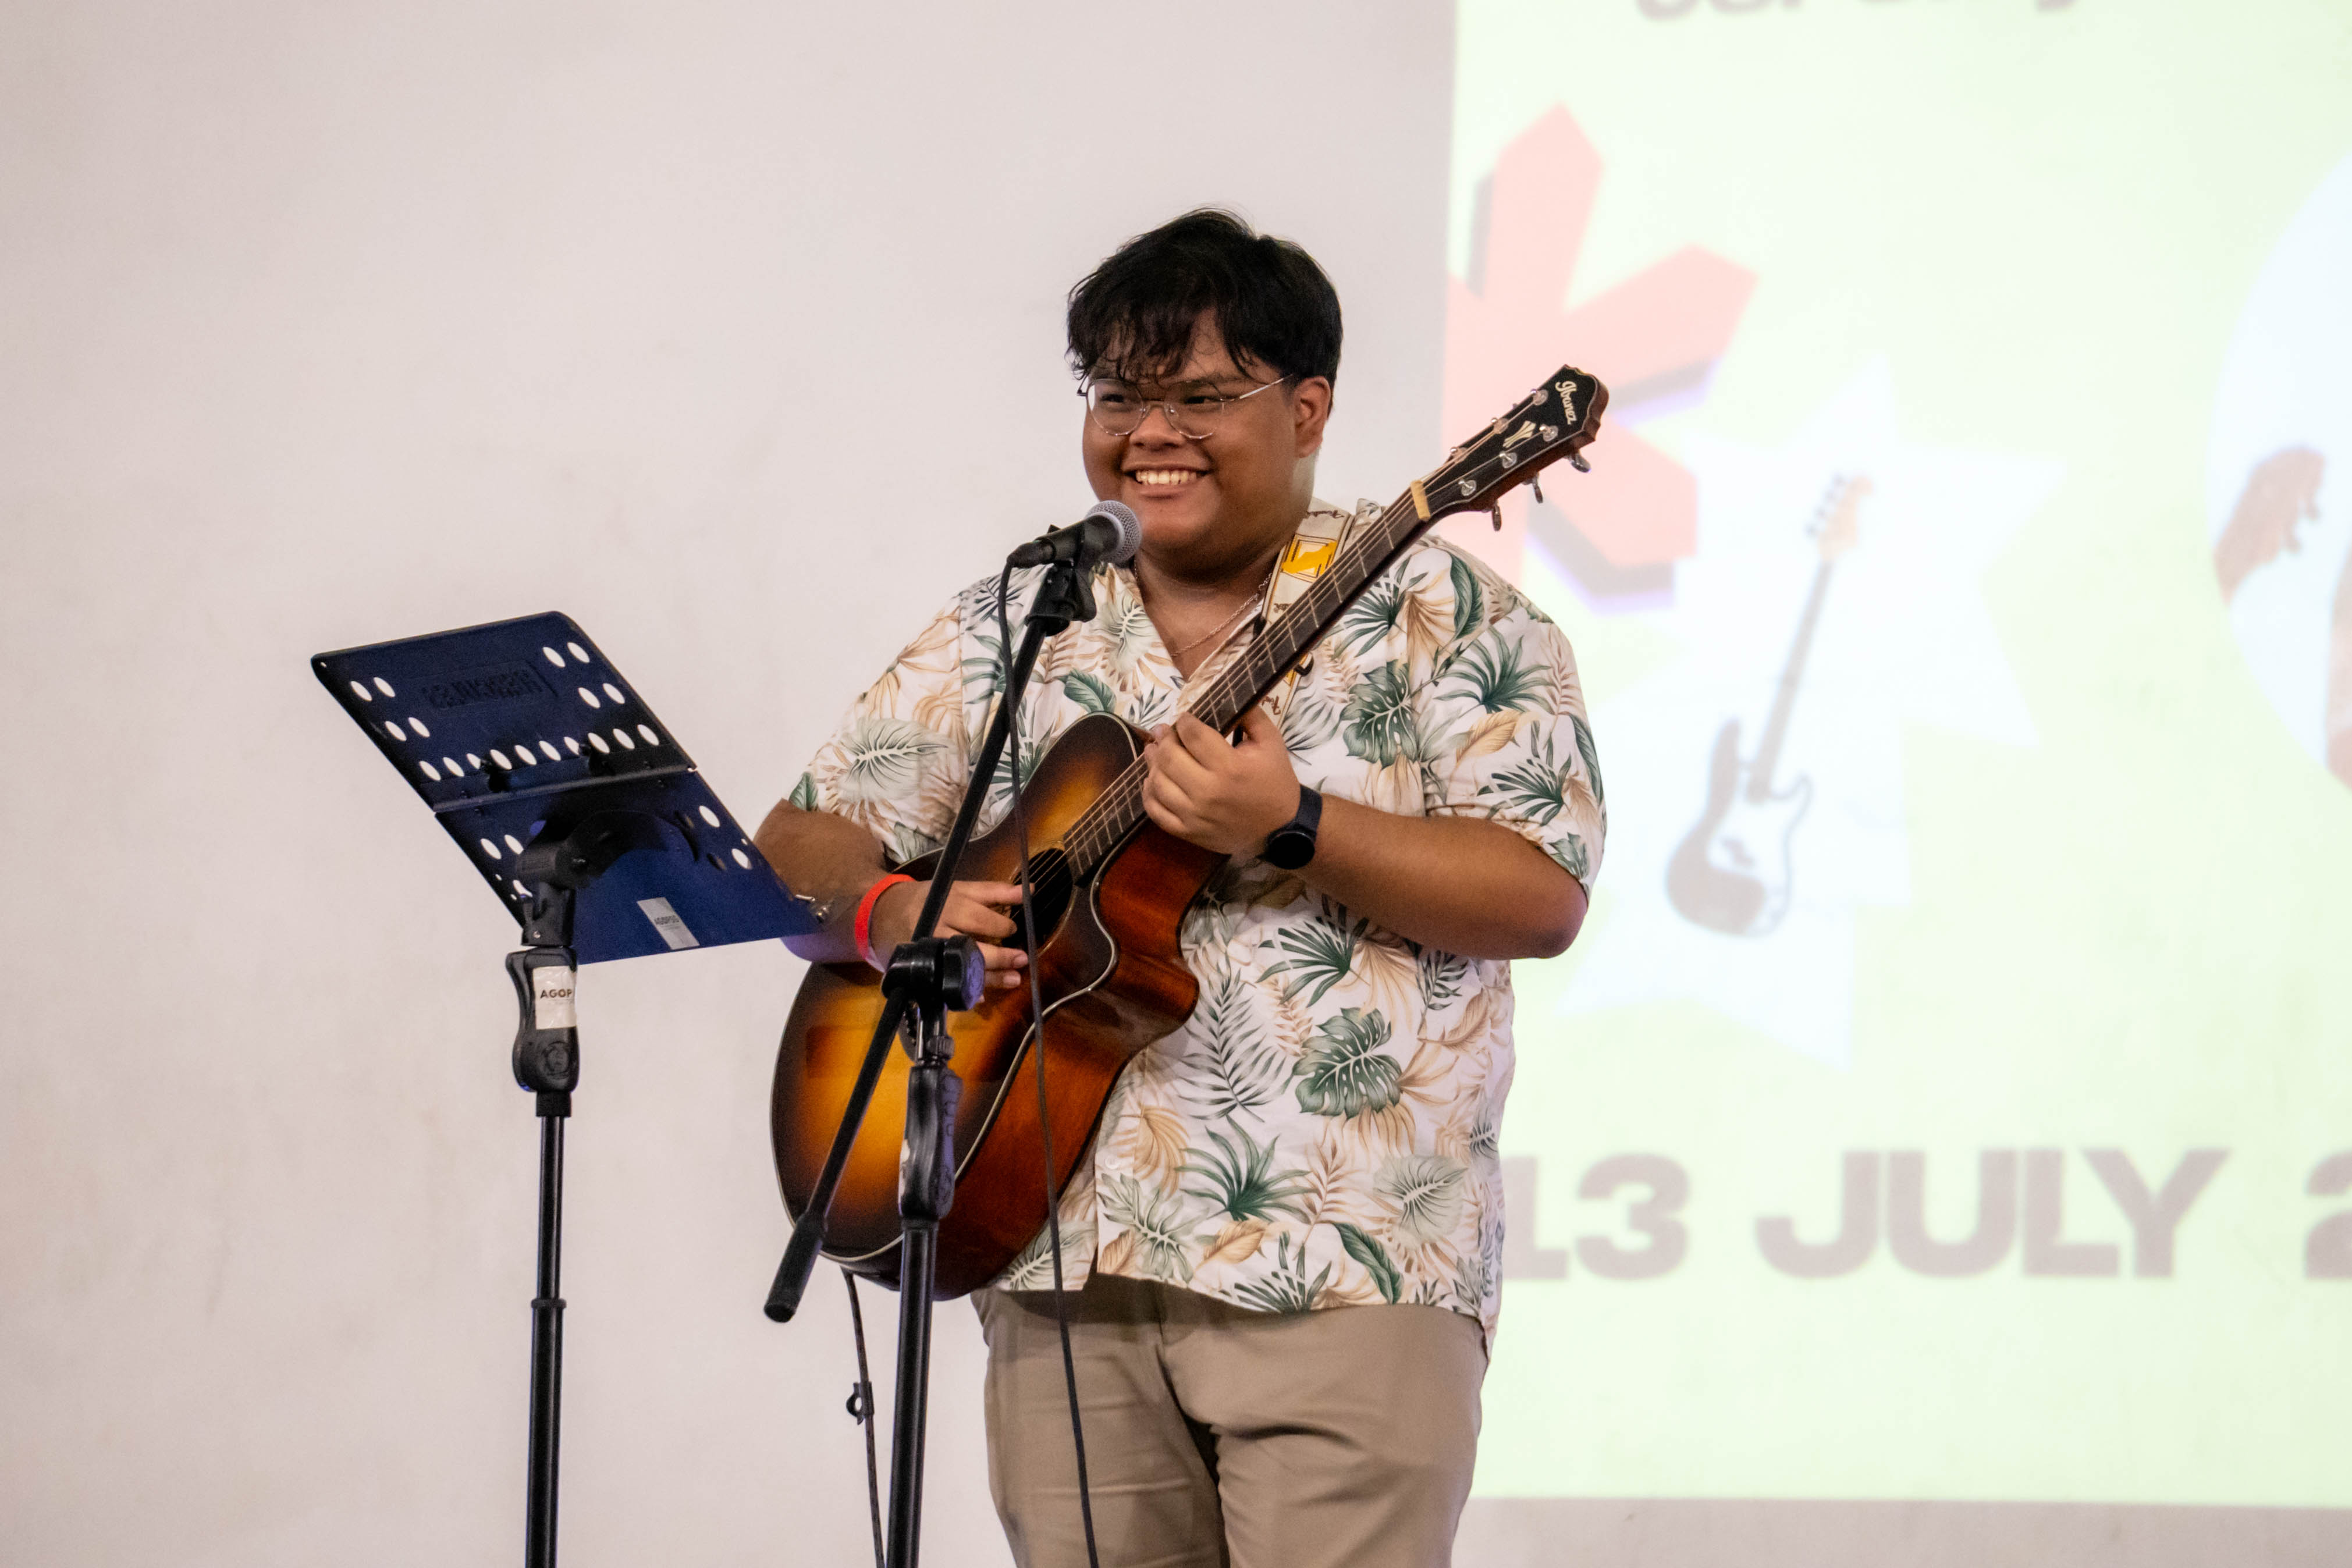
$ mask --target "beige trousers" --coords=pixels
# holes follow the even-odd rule
[[[1444,1568],[1472,1476],[1486,1356],[1478,1323],[1443,1308],[1376,1305],[1281,1315],[1248,1311],[1172,1287],[1098,1275],[1067,1303],[1100,1563],[1113,1568]],[[1020,1568],[1086,1568],[1066,1393],[1051,1296],[990,1291],[974,1297],[989,1348],[985,1396],[992,1493]]]

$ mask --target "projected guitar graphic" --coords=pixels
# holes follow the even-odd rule
[[[1774,773],[1834,565],[1857,542],[1857,507],[1872,487],[1868,478],[1840,478],[1833,480],[1818,507],[1813,530],[1822,558],[1755,756],[1742,763],[1739,718],[1726,719],[1713,747],[1706,806],[1669,862],[1666,878],[1669,901],[1692,923],[1730,935],[1761,936],[1776,929],[1786,915],[1791,895],[1790,841],[1811,800],[1811,781],[1801,775],[1782,789],[1774,788]]]

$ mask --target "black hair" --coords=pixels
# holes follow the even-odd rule
[[[1156,381],[1174,372],[1187,358],[1196,327],[1204,317],[1213,319],[1237,366],[1261,366],[1284,378],[1337,377],[1342,338],[1341,310],[1335,288],[1316,261],[1296,243],[1258,234],[1238,216],[1221,208],[1201,208],[1130,239],[1071,290],[1067,318],[1068,351],[1074,372],[1082,379],[1097,373],[1130,381]]]

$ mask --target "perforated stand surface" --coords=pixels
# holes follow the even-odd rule
[[[541,834],[558,839],[609,813],[622,813],[633,844],[577,898],[572,947],[582,964],[803,934],[818,926],[809,902],[789,892],[698,773],[689,757],[570,616],[554,612],[320,654],[311,661],[320,681],[415,791],[519,924],[530,890],[514,875],[516,857]]]

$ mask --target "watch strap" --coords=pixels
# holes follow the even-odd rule
[[[1323,808],[1323,799],[1319,792],[1302,784],[1298,810],[1288,827],[1302,831],[1312,837],[1318,833]]]
[[[1262,857],[1281,870],[1297,870],[1310,862],[1316,851],[1323,802],[1319,792],[1301,785],[1298,809],[1291,820],[1269,834]]]

